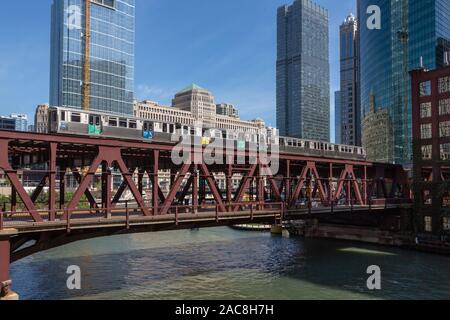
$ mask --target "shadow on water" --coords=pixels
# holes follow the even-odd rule
[[[429,299],[450,297],[450,258],[382,247],[335,241],[274,237],[264,233],[252,233],[237,231],[226,228],[216,228],[197,231],[181,231],[120,236],[84,241],[38,254],[13,264],[12,269],[15,290],[25,299],[236,299]],[[382,271],[382,291],[370,292],[366,285],[367,277],[366,270],[369,265],[379,265]],[[71,265],[78,265],[82,271],[82,291],[69,291],[66,286],[67,277],[66,270]]]

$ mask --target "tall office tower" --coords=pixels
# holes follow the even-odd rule
[[[291,6],[283,6],[278,9],[277,24],[278,33],[277,50],[277,124],[281,135],[309,139],[330,141],[330,84],[328,11],[308,0],[296,0]]]
[[[341,104],[341,92],[336,90],[335,95],[335,143],[338,144],[342,144],[342,129]]]
[[[341,104],[341,143],[347,145],[352,145],[361,146],[361,117],[359,87],[359,58],[358,54],[359,50],[358,39],[358,21],[351,13],[340,27],[340,60],[341,96],[340,100]]]
[[[393,147],[387,149],[392,150],[392,155],[388,157],[397,163],[408,164],[412,161],[412,122],[410,77],[409,72],[423,65],[426,69],[435,69],[444,65],[444,52],[450,50],[450,10],[447,0],[430,0],[426,1],[410,0],[358,0],[358,19],[360,23],[359,41],[360,45],[361,105],[363,117],[370,113],[371,105],[371,94],[373,94],[376,102],[375,111],[387,110],[393,134]],[[380,150],[368,151],[373,154],[384,154]],[[363,130],[377,131],[363,126]],[[385,135],[381,134],[379,140],[383,139]],[[385,148],[383,144],[379,143],[380,148]]]
[[[133,111],[135,11],[135,0],[53,0],[52,9],[51,48],[50,105],[69,107],[79,109],[86,108],[86,102],[83,102],[83,93],[87,98],[89,110],[99,111],[108,113],[132,115]],[[86,66],[89,73],[83,72]],[[87,13],[90,19],[84,19]]]

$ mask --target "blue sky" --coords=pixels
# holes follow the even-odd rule
[[[276,15],[276,8],[291,1],[279,0],[136,0],[136,48],[135,93],[137,98],[154,100],[169,105],[174,94],[189,84],[195,83],[212,91],[218,102],[234,103],[240,110],[242,119],[261,117],[270,125],[276,125],[275,106]],[[7,10],[0,10],[0,29],[2,33],[0,49],[0,114],[7,115],[12,112],[27,113],[31,117],[37,104],[48,102],[49,83],[50,19],[51,0],[8,1]],[[329,9],[330,21],[331,105],[334,113],[334,91],[339,88],[339,25],[350,12],[355,13],[355,0],[316,0],[319,4]]]

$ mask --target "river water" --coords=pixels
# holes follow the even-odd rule
[[[208,229],[127,235],[83,241],[34,255],[12,265],[11,275],[14,282],[14,290],[19,293],[22,300],[35,299],[201,299],[381,299],[450,299],[450,257],[438,256],[399,249],[346,242],[322,240],[304,240],[299,238],[275,237],[269,234],[238,231],[227,228]],[[368,276],[365,270],[372,265],[378,265],[382,272],[382,291],[369,291],[366,284]],[[81,268],[81,290],[71,291],[67,289],[67,268],[73,264]]]

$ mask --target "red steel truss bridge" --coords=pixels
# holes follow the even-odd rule
[[[379,210],[409,202],[410,196],[407,176],[401,166],[374,163],[367,161],[288,152],[279,152],[279,172],[272,174],[258,156],[245,151],[236,151],[236,155],[230,156],[222,151],[227,160],[225,164],[208,164],[204,161],[194,161],[193,153],[181,164],[175,165],[172,159],[173,144],[66,135],[39,134],[2,131],[0,135],[0,170],[4,203],[0,203],[0,298],[11,296],[9,269],[10,263],[37,252],[85,239],[127,233],[221,226],[249,223],[281,224],[287,219],[298,219],[317,214],[352,211]],[[246,162],[237,161],[239,154]]]

